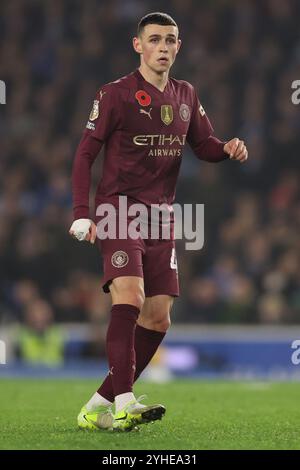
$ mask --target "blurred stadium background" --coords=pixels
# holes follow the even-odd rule
[[[177,0],[161,1],[133,0],[88,1],[70,0],[14,0],[0,2],[0,77],[7,85],[7,105],[0,105],[0,278],[1,340],[6,342],[7,364],[0,366],[0,376],[44,375],[49,376],[98,376],[106,371],[104,342],[110,303],[101,290],[101,261],[96,247],[76,242],[67,235],[72,219],[70,177],[74,153],[87,119],[95,91],[103,84],[129,73],[140,65],[131,45],[138,19],[150,11],[167,11],[178,22],[183,45],[170,75],[194,84],[218,137],[225,140],[237,136],[245,140],[251,157],[246,165],[224,162],[217,165],[199,162],[186,147],[177,193],[177,203],[205,203],[205,246],[200,252],[185,251],[182,243],[177,243],[182,294],[173,307],[173,326],[148,373],[152,378],[163,380],[173,376],[197,377],[298,378],[300,367],[292,364],[292,341],[300,338],[300,280],[299,257],[300,208],[299,189],[300,107],[291,103],[291,83],[300,77],[300,39],[299,30],[300,2],[296,0],[223,0],[213,1]],[[93,167],[94,186],[101,170],[101,157]]]

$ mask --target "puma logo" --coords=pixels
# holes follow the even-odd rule
[[[151,114],[150,114],[152,110],[152,109],[151,107],[149,111],[143,110],[145,109],[140,109],[140,113],[143,114],[149,115],[147,116],[152,120]]]

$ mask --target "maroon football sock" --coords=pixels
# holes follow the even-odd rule
[[[154,355],[166,334],[165,332],[161,332],[153,330],[147,329],[137,324],[135,335],[135,341],[136,363],[136,369],[134,379],[135,382],[149,363]]]
[[[135,339],[134,343],[136,359],[136,369],[134,377],[135,382],[139,376],[149,363],[157,350],[163,339],[166,333],[156,331],[147,329],[139,325],[136,325],[135,334]],[[112,378],[110,374],[106,376],[104,381],[100,387],[97,391],[103,397],[112,402],[114,401],[114,395],[113,387]]]
[[[106,348],[110,372],[109,376],[111,379],[114,396],[124,393],[132,391],[132,386],[134,381],[135,367],[135,355],[134,342],[136,323],[139,313],[139,309],[133,305],[125,304],[112,305],[111,316],[106,338]]]

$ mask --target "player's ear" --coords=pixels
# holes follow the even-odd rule
[[[142,51],[141,42],[139,37],[134,37],[133,40],[133,47],[136,52],[140,54],[142,53]]]
[[[177,45],[177,54],[181,46],[182,41],[179,39],[178,38]]]

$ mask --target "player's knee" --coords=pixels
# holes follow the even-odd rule
[[[141,310],[143,306],[145,301],[145,296],[144,291],[142,288],[138,288],[134,290],[130,293],[130,295],[131,303]]]
[[[144,289],[142,285],[127,279],[123,279],[116,282],[115,281],[111,287],[112,300],[114,304],[127,304],[135,306],[141,311],[145,301],[145,296]]]
[[[171,325],[171,321],[169,315],[166,315],[166,316],[159,318],[153,320],[153,330],[161,332],[167,332]]]
[[[171,324],[171,321],[169,317],[167,318],[166,318],[160,322],[159,327],[160,325],[161,331],[167,332],[166,331],[170,328]]]
[[[137,287],[126,291],[122,292],[119,293],[119,303],[129,304],[135,306],[141,311],[145,300],[145,296],[143,288],[139,287]]]

